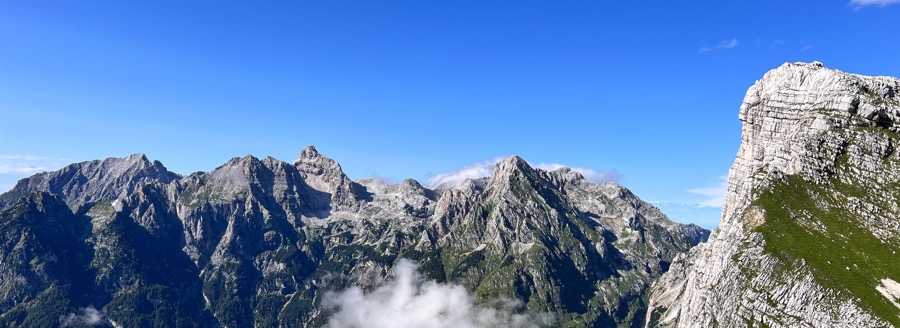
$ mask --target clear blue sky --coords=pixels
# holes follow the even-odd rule
[[[862,6],[842,1],[313,1],[265,2],[189,1],[83,1],[63,3],[44,1],[4,1],[0,5],[0,187],[7,190],[18,179],[41,169],[55,169],[66,163],[144,152],[179,174],[211,170],[236,155],[272,156],[289,162],[308,144],[340,162],[352,179],[370,176],[426,181],[434,175],[514,153],[533,163],[556,163],[621,174],[620,182],[644,199],[655,202],[674,219],[714,227],[720,210],[705,194],[714,194],[732,162],[741,138],[737,112],[746,89],[766,72],[786,62],[819,60],[829,67],[855,73],[900,76],[899,6],[888,3]]]

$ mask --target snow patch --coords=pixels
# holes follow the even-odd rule
[[[900,300],[900,283],[888,278],[886,278],[881,280],[881,286],[876,286],[876,290],[878,291],[893,304],[900,309],[900,303],[897,301]]]
[[[520,255],[527,252],[529,250],[534,246],[534,242],[528,243],[519,243],[517,242],[513,244],[513,246],[514,250]]]
[[[485,249],[487,245],[483,243],[481,244],[479,244],[476,248],[471,251],[461,254],[461,256],[467,256],[475,252],[481,251]]]

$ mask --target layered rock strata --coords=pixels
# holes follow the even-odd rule
[[[900,142],[895,124],[900,116],[900,103],[896,94],[900,88],[900,80],[890,77],[867,77],[825,68],[820,62],[786,64],[767,73],[748,90],[739,114],[742,124],[742,141],[735,161],[728,175],[728,186],[721,222],[708,241],[675,260],[670,269],[653,288],[647,318],[647,326],[660,327],[880,327],[900,325],[900,310],[877,290],[884,279],[899,280],[897,251],[900,247],[900,155],[896,150]]]

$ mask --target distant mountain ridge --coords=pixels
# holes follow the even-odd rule
[[[0,326],[104,325],[185,327],[324,326],[334,310],[321,304],[327,293],[356,285],[369,290],[387,278],[400,258],[415,260],[426,279],[464,286],[481,305],[502,299],[518,299],[522,305],[516,311],[552,313],[555,325],[596,326],[643,326],[649,285],[667,270],[673,258],[706,239],[709,232],[696,226],[673,223],[661,212],[616,183],[592,184],[576,172],[564,168],[549,172],[534,168],[516,155],[497,163],[492,176],[431,190],[410,179],[393,185],[348,179],[338,163],[309,146],[292,163],[252,157],[234,158],[212,171],[180,176],[142,155],[73,164],[57,171],[37,174],[18,183],[12,190],[0,195],[0,232],[6,237],[0,256]]]

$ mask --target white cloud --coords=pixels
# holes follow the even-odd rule
[[[494,159],[469,165],[460,169],[444,173],[436,174],[428,178],[427,185],[428,187],[433,188],[445,184],[454,183],[468,179],[475,179],[490,176],[493,171],[494,165],[504,159],[503,157],[495,157]]]
[[[45,170],[45,168],[31,165],[30,166],[26,166],[8,165],[10,164],[0,162],[0,174],[28,174],[40,172]]]
[[[867,6],[885,6],[900,3],[900,0],[851,0],[850,3],[851,5],[855,5],[857,8]]]
[[[428,178],[427,186],[431,188],[437,187],[441,185],[457,183],[466,179],[476,179],[491,176],[495,165],[504,159],[504,157],[496,157],[490,160],[469,165],[462,168],[449,172],[436,174]],[[564,167],[568,167],[584,176],[589,181],[594,183],[617,182],[621,180],[622,174],[615,170],[611,170],[597,171],[590,169],[578,167],[570,167],[562,164],[550,163],[542,163],[535,165],[531,165],[536,168],[551,171]]]
[[[738,47],[739,43],[737,39],[731,38],[733,39],[725,39],[721,41],[715,46],[704,46],[699,49],[698,52],[703,53],[719,49],[732,49]]]
[[[568,167],[572,170],[579,173],[589,181],[595,183],[615,182],[619,182],[622,176],[621,173],[616,170],[597,171],[590,169],[578,167]],[[554,163],[548,164],[542,163],[535,166],[534,167],[545,170],[552,171],[569,166]]]
[[[0,160],[24,160],[29,161],[46,160],[49,158],[45,157],[29,155],[12,155],[6,154],[8,155],[0,155]]]
[[[717,46],[717,48],[722,49],[729,49],[734,48],[738,46],[738,42],[737,39],[731,39],[729,40],[728,39],[721,41]]]
[[[720,176],[717,178],[718,182],[716,185],[698,188],[688,189],[687,192],[699,195],[706,197],[697,203],[697,207],[715,207],[719,208],[723,206],[724,200],[727,190],[727,176]]]
[[[80,309],[79,314],[74,313],[70,313],[64,316],[60,316],[59,321],[61,327],[65,327],[82,324],[93,326],[107,321],[105,318],[104,314],[93,307],[89,306],[89,307]]]
[[[45,171],[52,161],[50,158],[28,155],[0,155],[0,174],[26,175],[35,173]]]
[[[397,183],[396,179],[378,176],[373,176],[365,178],[355,181],[361,184],[368,186],[375,187],[394,184]]]
[[[721,218],[721,207],[701,207],[694,202],[651,201],[651,203],[660,209],[669,218],[677,222],[686,224],[691,223],[696,224],[704,228],[711,230],[718,226]]]
[[[365,293],[358,287],[352,287],[344,292],[326,294],[322,304],[336,310],[329,319],[327,326],[331,328],[359,328],[363,327],[380,328],[426,328],[461,327],[465,328],[488,327],[535,327],[552,324],[552,317],[548,314],[535,315],[515,313],[515,309],[521,306],[521,302],[506,302],[498,308],[485,307],[475,304],[473,298],[462,286],[451,284],[442,284],[432,281],[425,281],[418,272],[416,264],[406,259],[400,259],[393,269],[395,276],[370,293]]]

